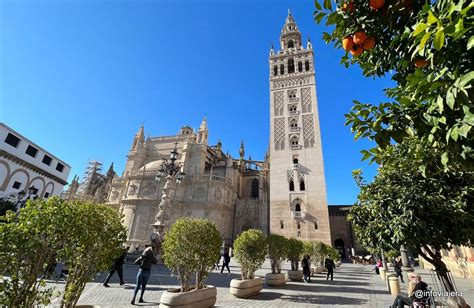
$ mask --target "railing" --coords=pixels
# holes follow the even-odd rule
[[[297,150],[301,148],[301,145],[298,144],[296,145],[291,144],[293,145],[290,145],[290,149],[295,150]]]
[[[227,179],[226,177],[223,177],[215,175],[194,175],[187,178],[191,181],[214,181],[226,183],[231,181],[231,179]]]
[[[299,132],[300,131],[300,127],[290,127],[290,132]]]
[[[177,135],[173,136],[167,136],[155,137],[149,138],[146,140],[155,141],[171,141],[184,140],[190,136],[191,135]]]
[[[297,97],[291,97],[293,98],[289,98],[288,100],[290,103],[299,102],[299,98]]]
[[[297,110],[289,110],[289,114],[292,115],[298,115],[299,113],[299,111]]]
[[[291,217],[294,219],[304,219],[306,215],[306,212],[300,211],[292,211],[291,213]]]

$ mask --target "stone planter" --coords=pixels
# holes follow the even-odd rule
[[[284,273],[275,274],[269,273],[265,275],[266,284],[273,287],[277,287],[286,284],[286,277]]]
[[[163,293],[161,297],[159,307],[164,308],[170,307],[189,308],[204,308],[213,307],[216,302],[217,295],[217,291],[216,287],[212,286],[208,286],[198,290],[192,290],[188,292],[174,292],[169,290]]]
[[[303,271],[301,270],[288,270],[288,278],[292,281],[302,281],[303,277]]]
[[[315,274],[321,274],[324,270],[325,268],[321,266],[316,266],[318,267],[313,267],[312,269],[312,273]]]
[[[230,294],[231,294],[239,298],[247,298],[253,296],[257,294],[262,290],[263,286],[263,279],[260,277],[255,277],[252,279],[245,280],[239,279],[232,279],[230,283]]]

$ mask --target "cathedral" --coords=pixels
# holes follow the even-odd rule
[[[112,169],[98,181],[92,192],[86,187],[82,190],[97,199],[97,195],[104,196],[101,201],[116,209],[123,215],[123,222],[128,229],[127,242],[132,245],[143,245],[149,243],[153,235],[159,207],[164,195],[169,201],[169,224],[182,216],[206,218],[217,225],[227,246],[231,244],[238,234],[247,229],[260,229],[266,234],[273,233],[304,240],[319,241],[332,244],[327,202],[316,93],[313,49],[310,41],[303,45],[300,32],[290,11],[280,34],[280,50],[271,49],[269,58],[270,126],[270,145],[263,161],[245,159],[245,144],[241,143],[239,157],[234,157],[222,151],[222,142],[212,145],[208,143],[209,129],[205,117],[197,131],[188,126],[183,126],[177,135],[145,138],[145,127],[140,127],[133,139],[122,176],[115,175]],[[180,183],[157,181],[156,177],[162,168],[163,162],[169,161],[171,153],[185,175]],[[67,197],[75,192],[66,193]]]

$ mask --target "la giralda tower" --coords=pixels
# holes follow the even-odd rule
[[[306,43],[306,48],[302,46],[301,34],[292,15],[289,11],[280,36],[280,51],[275,51],[272,46],[269,59],[270,76],[270,233],[283,235],[304,240],[319,241],[331,244],[329,220],[326,195],[326,189],[317,103],[313,50],[310,40]]]

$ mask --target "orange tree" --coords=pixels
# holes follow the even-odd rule
[[[351,126],[356,138],[367,138],[375,141],[377,146],[369,150],[362,151],[363,157],[380,163],[383,151],[392,143],[400,143],[408,137],[417,137],[422,144],[436,149],[440,154],[437,160],[440,170],[449,168],[450,163],[460,163],[467,169],[474,170],[474,94],[473,87],[474,74],[472,70],[474,59],[473,12],[474,2],[468,0],[436,1],[398,0],[349,0],[332,5],[331,0],[322,0],[322,5],[316,0],[314,16],[317,23],[324,21],[332,28],[332,33],[324,32],[323,39],[328,43],[334,43],[335,48],[343,48],[347,51],[340,61],[346,66],[359,65],[365,77],[379,77],[389,74],[396,83],[395,87],[384,90],[390,101],[372,104],[355,101],[351,111],[346,116],[346,124]],[[419,168],[424,173],[430,170],[422,163]]]

